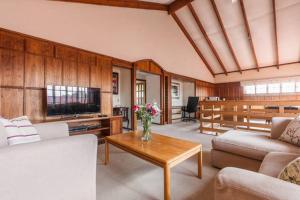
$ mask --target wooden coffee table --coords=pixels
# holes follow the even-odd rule
[[[164,169],[164,199],[169,200],[171,195],[170,190],[170,169],[185,160],[197,154],[198,156],[198,177],[201,178],[202,176],[202,145],[188,141],[174,138],[153,133],[151,141],[145,142],[141,141],[140,137],[140,133],[136,132],[129,132],[131,133],[118,134],[120,135],[107,136],[105,139],[106,143],[105,144],[105,164],[107,165],[109,161],[109,144],[115,146],[140,158],[150,162]]]

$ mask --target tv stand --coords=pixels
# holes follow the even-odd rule
[[[75,118],[69,117],[71,116],[66,117],[62,117],[58,119],[45,120],[37,122],[35,123],[48,122],[54,122],[59,121],[67,123],[69,127],[69,132],[70,136],[77,135],[89,134],[93,134],[97,136],[98,138],[98,142],[103,144],[104,140],[105,135],[106,136],[120,134],[122,133],[122,123],[123,117],[121,116],[106,116],[107,117],[85,116],[79,116]]]

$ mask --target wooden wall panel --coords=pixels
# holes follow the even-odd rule
[[[91,53],[80,51],[78,53],[78,61],[79,63],[83,63],[91,65],[95,65],[96,63],[96,55],[95,55]]]
[[[1,107],[0,105],[1,110],[1,116],[5,117],[6,118],[12,118],[20,116],[24,115],[23,114],[23,89],[1,88]]]
[[[41,56],[30,54],[26,54],[25,57],[25,86],[28,87],[33,87],[44,88],[44,72],[45,74],[44,67],[45,69],[44,63],[45,65],[44,58]]]
[[[77,84],[77,62],[66,60],[64,60],[63,63],[63,85],[76,86]]]
[[[90,75],[91,73],[90,82],[90,86],[96,88],[101,88],[102,86],[102,70],[101,65],[93,65],[92,64],[91,69]]]
[[[46,112],[45,105],[46,101],[45,96],[45,88],[47,84],[59,85],[82,86],[88,86],[100,88],[105,92],[102,95],[102,113],[107,114],[112,114],[112,59],[116,64],[130,68],[132,67],[132,63],[130,62],[90,52],[80,49],[14,32],[6,30],[0,28],[0,116],[11,118],[27,114],[31,120],[40,120],[46,117]]]
[[[6,48],[7,49],[11,49],[20,51],[24,51],[24,38],[15,34],[10,33],[2,31],[0,31],[0,47]]]
[[[47,57],[45,61],[45,87],[48,85],[62,85],[62,60],[50,57]]]
[[[150,59],[151,60],[145,59],[147,60],[143,60],[135,62],[136,67],[137,65],[137,70],[143,71],[144,72],[148,72],[153,74],[162,75],[164,70],[163,71],[162,67],[157,64],[157,63]]]
[[[196,96],[199,96],[200,100],[204,100],[207,97],[211,96],[215,96],[215,88],[214,84],[209,83],[201,81],[196,80],[196,86],[195,90]]]
[[[135,63],[137,67],[137,71],[138,70],[146,72],[150,72],[150,65],[148,60],[144,61],[139,61]]]
[[[0,49],[0,81],[1,79],[0,85],[5,86],[19,86],[19,87],[23,86],[24,80],[24,53],[16,51],[3,49]]]
[[[150,72],[156,74],[161,75],[163,73],[162,70],[156,63],[150,62]]]
[[[46,103],[45,94],[46,90],[38,90],[26,89],[25,92],[25,115],[30,116],[28,117],[32,120],[40,120],[44,119],[45,113],[45,101]]]
[[[54,56],[54,45],[48,42],[40,40],[28,38],[26,38],[25,43],[25,48],[26,52],[28,52],[34,54],[48,56]]]
[[[78,86],[82,86],[89,87],[90,83],[90,66],[87,64],[82,63],[78,63]]]
[[[102,96],[101,101],[102,99],[101,106],[101,112],[102,114],[111,115],[112,113],[112,93],[102,93],[101,96]]]
[[[98,62],[97,60],[98,65],[100,65],[102,69],[102,80],[101,78],[102,84],[101,82],[102,87],[103,88],[101,88],[103,92],[112,92],[112,66],[111,59],[103,58],[98,58]]]
[[[56,54],[56,58],[65,59],[63,60],[68,60],[76,62],[78,61],[78,53],[77,49],[69,47],[58,45],[56,47],[56,52],[55,50]]]

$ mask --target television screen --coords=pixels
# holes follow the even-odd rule
[[[100,113],[101,111],[100,100],[101,102],[100,95],[101,93],[100,88],[76,87],[70,86],[63,86],[47,85],[47,116],[62,115],[71,115],[87,113]]]

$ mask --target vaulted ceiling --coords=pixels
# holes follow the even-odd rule
[[[173,17],[192,39],[198,49],[202,55],[204,62],[214,75],[236,72],[242,73],[245,70],[255,70],[259,71],[261,68],[272,67],[279,68],[281,65],[289,63],[299,63],[300,57],[300,0],[200,0],[195,0],[174,13]]]
[[[258,71],[263,68],[275,67],[279,69],[280,67],[288,64],[299,63],[300,59],[300,0],[149,0],[145,1],[129,0],[57,0],[61,1],[88,3],[104,5],[145,9],[160,10],[164,12],[168,11],[172,16],[185,36],[208,69],[212,75],[228,74],[235,72],[243,73],[243,71],[254,70]]]

